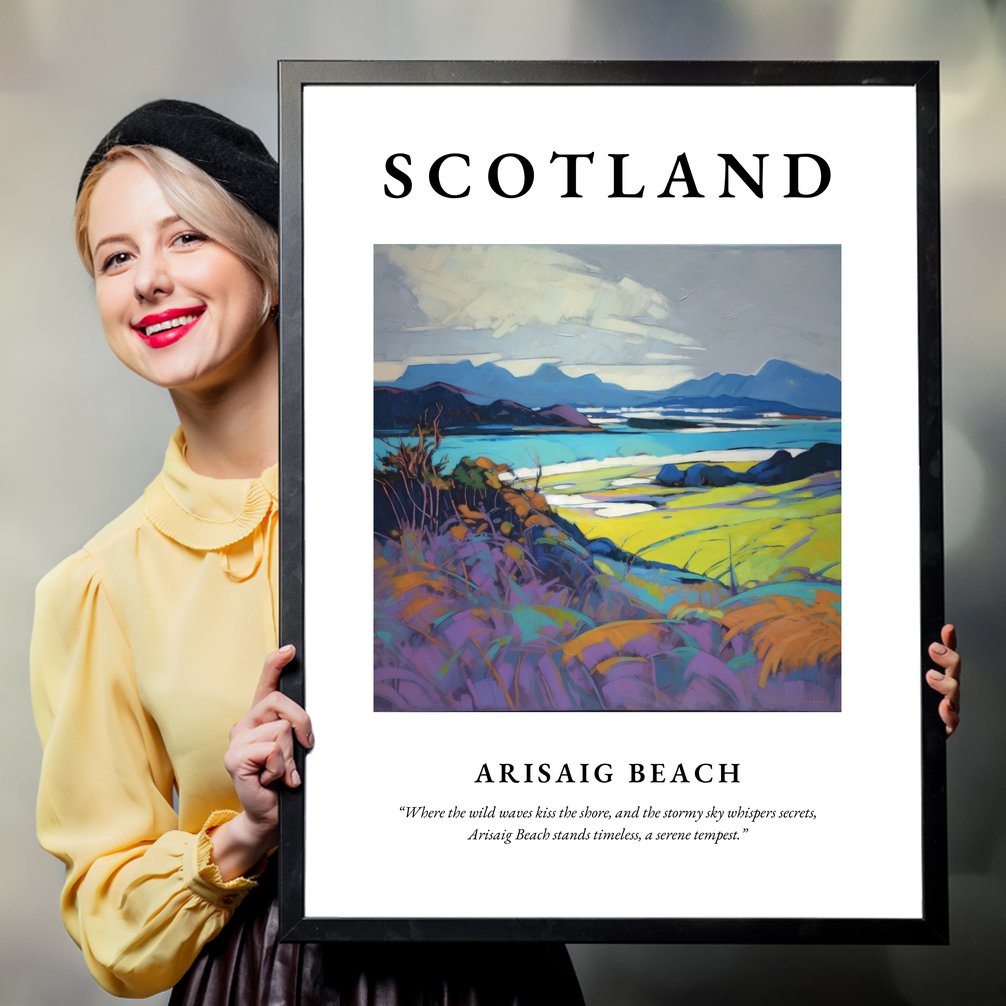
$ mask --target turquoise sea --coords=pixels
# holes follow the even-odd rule
[[[445,460],[452,469],[462,457],[486,456],[497,463],[505,463],[514,469],[575,463],[581,461],[649,455],[659,458],[708,451],[767,449],[807,449],[819,442],[841,443],[841,420],[781,420],[765,426],[682,430],[638,430],[625,427],[610,427],[602,431],[577,433],[561,431],[542,433],[506,433],[487,430],[482,434],[445,435],[436,457]],[[376,437],[374,442],[375,460],[388,451],[388,445]],[[398,434],[386,438],[393,444],[398,442]]]

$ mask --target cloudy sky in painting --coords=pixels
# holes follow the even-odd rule
[[[409,364],[463,361],[503,366],[519,377],[532,372],[542,363],[553,363],[573,378],[593,372],[604,380],[637,389],[656,390],[716,372],[755,373],[769,359],[781,359],[840,378],[840,248],[836,246],[494,246],[376,246],[375,251],[375,380],[395,380]]]

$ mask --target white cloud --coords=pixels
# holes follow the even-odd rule
[[[405,281],[431,325],[413,327],[411,331],[438,329],[490,331],[498,339],[519,328],[535,328],[553,332],[556,326],[569,325],[617,335],[632,343],[651,338],[684,346],[696,345],[693,338],[669,327],[670,305],[665,295],[626,276],[616,282],[596,275],[597,269],[574,256],[550,249],[515,245],[491,246],[391,247],[384,249],[391,263],[403,271]]]

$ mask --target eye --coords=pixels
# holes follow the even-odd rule
[[[124,251],[120,251],[109,256],[103,261],[100,272],[104,273],[115,272],[121,267],[128,263],[131,257],[130,253]]]
[[[185,231],[174,238],[172,243],[175,247],[190,248],[206,242],[208,239],[206,235],[196,231]]]

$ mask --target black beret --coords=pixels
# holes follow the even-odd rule
[[[89,173],[113,146],[149,145],[169,149],[199,167],[252,211],[276,228],[279,217],[279,166],[255,133],[228,118],[198,104],[174,99],[161,99],[144,105],[129,114],[111,129],[91,155],[83,171],[78,188],[78,196]]]

